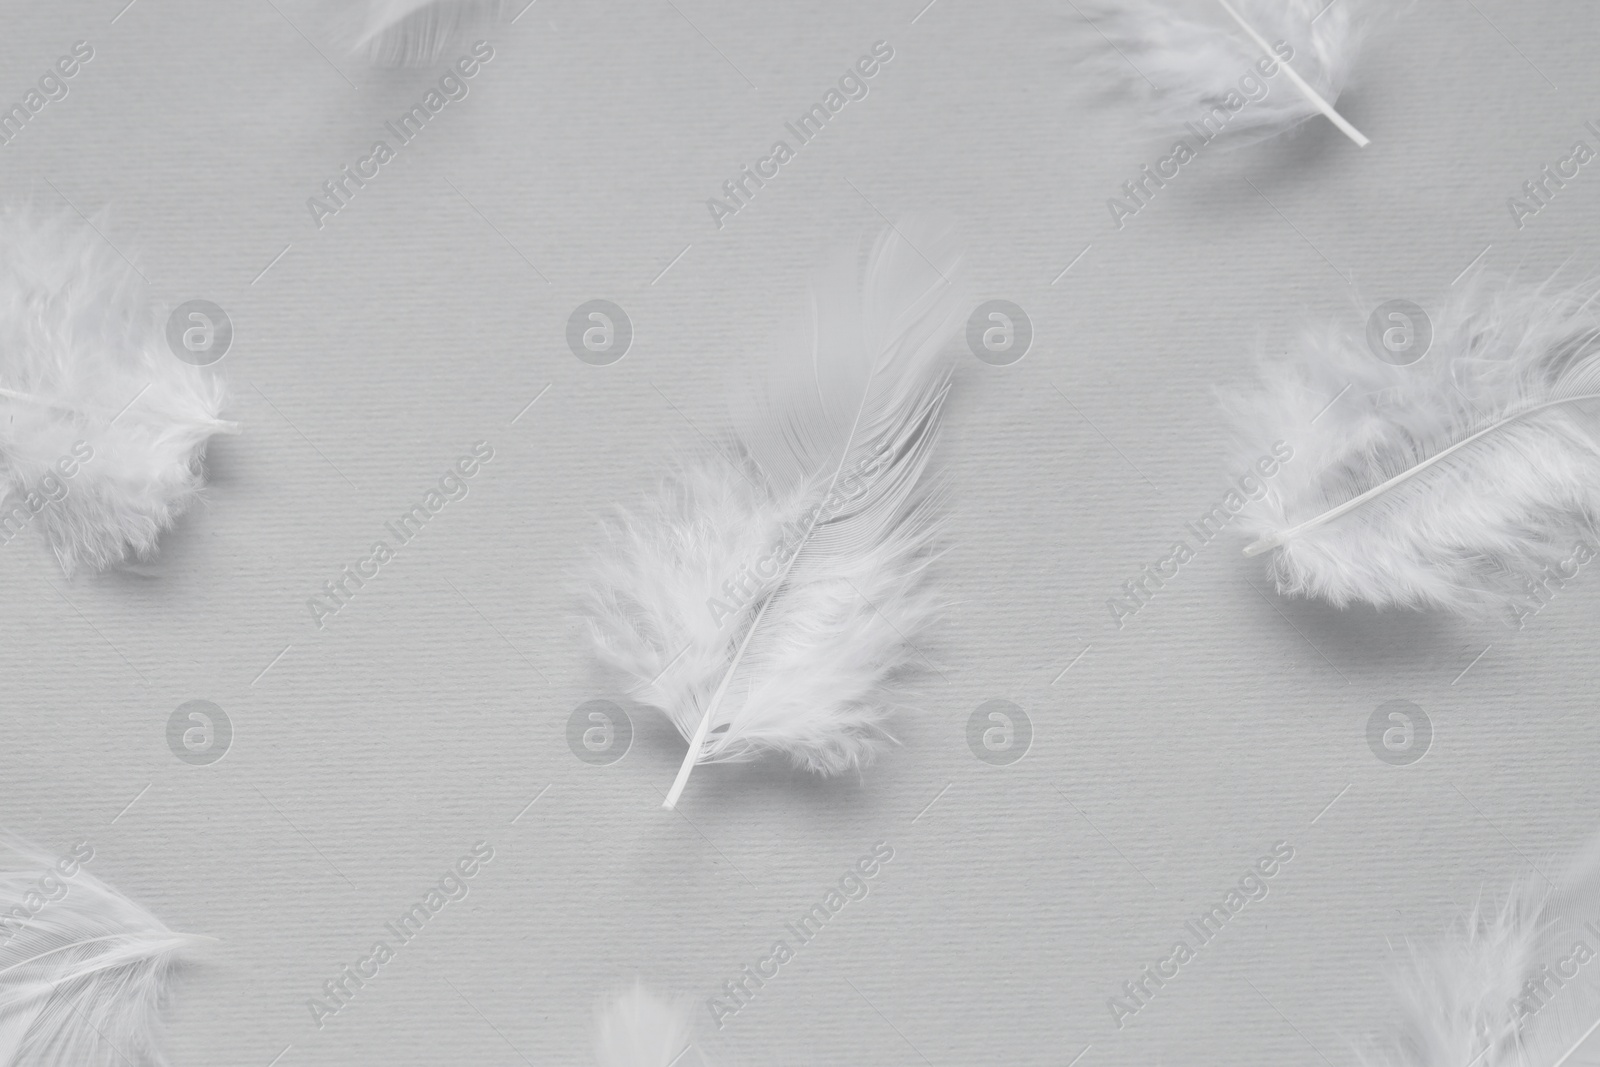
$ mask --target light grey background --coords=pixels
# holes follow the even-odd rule
[[[1373,42],[1341,108],[1374,142],[1359,151],[1320,119],[1295,139],[1231,153],[1209,150],[1118,233],[1105,201],[1169,142],[1128,135],[1139,109],[1074,57],[1104,51],[1068,2],[735,3],[730,0],[542,0],[490,33],[496,56],[431,126],[319,232],[304,204],[439,75],[372,71],[327,46],[309,0],[13,2],[0,37],[0,99],[10,103],[80,38],[96,57],[0,157],[6,194],[94,215],[169,305],[204,296],[229,310],[237,340],[222,364],[246,432],[211,449],[209,499],[164,537],[160,559],[133,572],[65,581],[32,534],[0,549],[6,735],[0,758],[2,821],[52,850],[90,839],[94,870],[177,927],[222,939],[176,987],[169,1032],[177,1065],[588,1063],[593,998],[631,976],[695,998],[702,1049],[720,1064],[1066,1064],[1099,1065],[1353,1063],[1351,1045],[1392,1018],[1385,973],[1403,938],[1432,938],[1480,897],[1568,853],[1597,826],[1593,645],[1600,589],[1588,574],[1523,629],[1349,610],[1278,599],[1232,536],[1219,540],[1120,632],[1104,605],[1239,473],[1212,397],[1311,320],[1403,297],[1434,307],[1473,258],[1532,277],[1593,270],[1600,174],[1592,165],[1519,233],[1504,202],[1600,119],[1594,7],[1583,0],[1424,0]],[[658,810],[683,743],[644,714],[632,752],[609,768],[579,763],[564,740],[571,709],[620,689],[592,668],[570,591],[599,510],[645,491],[661,458],[721,424],[724,393],[804,296],[805,271],[841,239],[912,209],[960,219],[975,292],[1025,307],[1037,332],[1031,353],[1007,369],[962,357],[942,450],[958,489],[942,577],[959,600],[922,713],[901,722],[903,747],[861,776],[825,782],[767,767],[697,770],[678,815]],[[319,633],[305,603],[479,439],[497,453],[470,487]],[[880,39],[896,56],[834,122],[719,232],[703,204]],[[1121,1031],[1105,1004],[1280,839],[1297,851],[1270,888]],[[881,875],[719,1032],[703,1005],[880,839],[896,850]],[[338,1016],[314,1028],[306,1002],[479,839],[496,857]],[[588,367],[565,348],[566,316],[596,296],[624,306],[638,335],[620,364]],[[984,766],[964,740],[971,710],[1002,696],[1027,709],[1036,737],[1021,763]],[[1386,767],[1367,747],[1368,715],[1396,697],[1424,707],[1437,735],[1417,765]],[[220,763],[190,767],[165,747],[167,716],[197,697],[225,708],[236,736]]]

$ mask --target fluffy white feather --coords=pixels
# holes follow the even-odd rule
[[[1248,143],[1282,134],[1320,113],[1327,114],[1347,85],[1360,48],[1381,8],[1372,0],[1228,0],[1079,0],[1078,8],[1121,54],[1104,59],[1116,80],[1150,94],[1155,118],[1168,133],[1192,122],[1198,126],[1220,109],[1223,142]],[[1268,88],[1265,97],[1250,103],[1239,81],[1247,75]],[[1361,145],[1367,141],[1335,112],[1327,116]],[[1272,78],[1263,77],[1257,63],[1270,57],[1282,67]],[[1283,43],[1292,49],[1292,61],[1285,65],[1272,50]],[[1297,74],[1304,86],[1293,83]]]
[[[598,1005],[595,1012],[595,1055],[599,1067],[687,1067],[690,1062],[683,1057],[692,1040],[691,1001],[668,1002],[637,983],[633,988],[620,992]]]
[[[820,276],[814,288],[814,328],[801,349],[775,361],[769,402],[744,413],[745,425],[710,453],[686,461],[641,508],[620,513],[609,527],[609,544],[594,564],[586,605],[599,656],[626,675],[634,698],[665,713],[691,746],[666,804],[671,807],[696,762],[747,760],[774,752],[813,772],[829,776],[868,763],[885,737],[884,725],[898,701],[896,683],[922,660],[915,646],[937,613],[937,598],[924,580],[938,526],[940,492],[925,478],[949,384],[950,365],[940,352],[959,325],[959,301],[950,280],[959,259],[947,231],[904,225],[879,237],[863,267],[854,248]]]
[[[203,484],[202,460],[209,437],[238,428],[218,418],[226,392],[215,374],[175,358],[165,339],[165,318],[150,302],[143,280],[93,229],[68,216],[42,217],[14,207],[0,215],[0,490],[0,521],[9,521],[8,537],[23,525],[39,529],[69,575],[76,567],[100,568],[154,552],[158,536],[198,496]]]
[[[0,834],[0,1062],[11,1067],[158,1067],[165,1064],[159,1015],[175,958],[195,939],[171,931],[150,913],[80,867],[68,878],[54,866],[58,860],[17,837]]]
[[[500,0],[336,0],[343,11],[341,19],[343,35],[351,52],[360,55],[374,65],[392,67],[415,67],[431,65],[439,60],[447,47],[476,30],[485,30],[499,16]]]
[[[1381,1037],[1358,1050],[1363,1065],[1382,1067],[1576,1067],[1571,1055],[1592,1037],[1599,984],[1593,971],[1600,940],[1585,923],[1600,887],[1600,850],[1593,845],[1554,883],[1535,873],[1514,884],[1497,905],[1482,904],[1437,943],[1426,947],[1412,946],[1393,979],[1399,1016]]]
[[[1540,588],[1571,577],[1578,546],[1600,547],[1600,447],[1593,415],[1600,392],[1600,323],[1594,285],[1573,290],[1488,283],[1476,278],[1433,318],[1433,346],[1419,362],[1398,367],[1378,357],[1352,323],[1308,330],[1292,357],[1266,370],[1261,388],[1230,403],[1246,442],[1283,440],[1295,453],[1256,500],[1246,501],[1236,520],[1253,541],[1246,554],[1276,550],[1269,568],[1280,592],[1348,603],[1442,609],[1478,615],[1501,611],[1516,615],[1539,603]]]

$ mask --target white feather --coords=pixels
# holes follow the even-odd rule
[[[360,55],[374,65],[390,67],[412,67],[427,66],[437,62],[452,43],[463,40],[469,33],[492,25],[500,10],[499,0],[337,0],[345,10],[343,35],[351,52]]]
[[[1118,82],[1148,95],[1161,133],[1177,132],[1186,122],[1198,125],[1218,111],[1228,119],[1219,140],[1246,144],[1285,133],[1322,111],[1282,70],[1264,78],[1256,65],[1269,55],[1215,0],[1081,0],[1076,6],[1117,50],[1117,55],[1104,55],[1101,66]],[[1358,52],[1380,10],[1377,0],[1239,0],[1232,0],[1230,7],[1272,47],[1285,42],[1294,52],[1289,68],[1331,107],[1347,86]],[[1231,111],[1226,105],[1244,100],[1239,79],[1251,75],[1268,88],[1266,97]]]
[[[691,1001],[669,1002],[636,984],[632,989],[621,991],[595,1007],[595,1055],[599,1067],[689,1067],[683,1056],[692,1041]]]
[[[1399,1016],[1379,1037],[1357,1050],[1363,1064],[1374,1067],[1576,1067],[1570,1056],[1592,1033],[1597,1003],[1594,967],[1600,939],[1579,923],[1591,913],[1600,882],[1600,851],[1592,845],[1555,884],[1535,873],[1514,884],[1497,905],[1482,904],[1437,943],[1423,948],[1413,945],[1392,979]],[[1547,977],[1553,971],[1570,967],[1578,972],[1559,985]],[[1588,949],[1587,963],[1572,960],[1579,941]],[[1542,994],[1529,982],[1543,982]]]
[[[40,530],[68,574],[79,566],[100,568],[154,552],[158,535],[199,495],[203,482],[201,463],[209,437],[220,432],[237,432],[236,425],[218,419],[226,392],[212,372],[177,359],[166,342],[164,317],[150,302],[143,280],[96,231],[65,215],[47,219],[13,208],[0,215],[0,488],[10,494],[0,501],[0,520],[15,516],[10,531],[25,525]],[[65,487],[65,498],[48,500],[57,484]],[[86,445],[93,458],[79,463]]]
[[[0,836],[0,909],[27,912],[37,901],[44,901],[27,919],[8,918],[9,938],[0,943],[0,1063],[12,1067],[146,1067],[165,1064],[159,1015],[176,955],[196,939],[170,931],[154,916],[81,868],[68,878],[53,870],[56,858],[9,834]],[[66,891],[53,901],[38,892],[39,883],[48,874]]]
[[[1280,593],[1324,598],[1340,607],[1355,602],[1482,614],[1530,607],[1538,584],[1553,572],[1569,577],[1577,546],[1600,546],[1600,449],[1593,417],[1600,390],[1600,319],[1593,285],[1574,290],[1489,284],[1475,278],[1432,319],[1433,347],[1418,363],[1397,367],[1375,355],[1362,331],[1338,325],[1307,332],[1293,358],[1268,369],[1259,390],[1231,401],[1243,437],[1254,442],[1282,440],[1295,452],[1258,499],[1246,502],[1237,519],[1244,532],[1256,538],[1247,555],[1277,549],[1270,568]]]
[[[945,231],[905,226],[882,234],[863,268],[854,249],[824,273],[814,289],[814,328],[805,348],[775,363],[770,398],[712,453],[683,462],[652,499],[611,523],[608,549],[595,562],[586,606],[600,658],[626,675],[634,698],[665,713],[691,746],[667,804],[670,808],[695,762],[747,760],[775,753],[816,774],[833,775],[869,762],[886,736],[884,726],[897,702],[896,682],[922,661],[916,645],[937,614],[937,599],[924,580],[938,526],[939,493],[924,476],[938,431],[951,368],[940,352],[958,326],[958,299],[949,279],[959,259]],[[748,599],[731,592],[743,572]]]

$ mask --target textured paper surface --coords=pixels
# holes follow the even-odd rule
[[[1169,144],[1127,135],[1138,109],[1072,57],[1105,50],[1067,3],[768,4],[514,0],[490,34],[495,58],[319,230],[305,205],[444,72],[376,72],[334,50],[306,1],[13,4],[0,43],[0,102],[17,100],[78,40],[95,56],[0,154],[5,193],[90,214],[168,303],[214,300],[236,328],[224,370],[247,431],[212,448],[209,497],[138,571],[66,581],[32,535],[0,548],[6,741],[0,752],[2,821],[51,849],[92,841],[94,871],[179,928],[222,940],[176,987],[169,1029],[176,1064],[587,1063],[595,995],[631,977],[696,998],[702,1050],[719,1064],[1067,1064],[1098,1065],[1352,1063],[1351,1044],[1389,1019],[1391,946],[1434,935],[1481,895],[1572,850],[1596,828],[1593,646],[1600,581],[1586,573],[1522,629],[1282,601],[1230,535],[1215,542],[1119,631],[1105,605],[1239,474],[1212,399],[1315,316],[1364,314],[1389,298],[1435,307],[1474,258],[1531,277],[1593,270],[1600,176],[1592,163],[1519,231],[1505,203],[1600,121],[1594,9],[1580,0],[1421,2],[1374,42],[1340,108],[1374,143],[1360,151],[1320,119],[1292,140],[1200,157],[1119,232],[1105,202]],[[714,430],[763,342],[803,309],[805,270],[843,238],[913,209],[960,219],[976,295],[1022,306],[1035,332],[1026,358],[1002,368],[962,355],[942,449],[957,489],[944,579],[961,603],[936,649],[923,712],[902,721],[902,747],[862,776],[826,783],[768,767],[699,769],[677,814],[658,810],[683,743],[644,714],[623,760],[593,767],[567,746],[572,710],[619,690],[591,666],[569,590],[600,509],[646,490],[662,457]],[[869,86],[719,230],[705,206],[879,40],[895,50]],[[1281,840],[1295,849],[1269,886],[1119,1030],[1106,1004]],[[495,456],[321,631],[306,603],[481,440]],[[719,1030],[704,1006],[881,840],[894,859]],[[494,858],[320,1030],[306,1006],[480,840]],[[621,362],[593,367],[567,349],[567,317],[593,298],[622,306],[635,334]],[[1409,767],[1380,763],[1366,739],[1374,708],[1403,698],[1430,717],[1431,751]],[[1009,767],[981,763],[966,740],[974,709],[1001,698],[1026,710],[1032,748]],[[191,766],[167,747],[168,718],[191,699],[222,707],[234,731],[223,759]]]

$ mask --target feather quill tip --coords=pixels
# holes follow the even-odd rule
[[[1258,538],[1245,546],[1242,551],[1244,556],[1253,557],[1264,554],[1280,546],[1284,543],[1281,537],[1275,534],[1269,534]]]
[[[1100,35],[1094,38],[1097,49],[1109,41],[1116,54],[1105,54],[1101,62],[1115,83],[1149,95],[1154,134],[1189,125],[1205,132],[1201,140],[1246,145],[1288,133],[1320,113],[1361,148],[1371,142],[1333,107],[1350,80],[1359,50],[1385,9],[1371,0],[1172,0],[1086,0],[1078,6]],[[1140,77],[1129,78],[1130,66]]]

